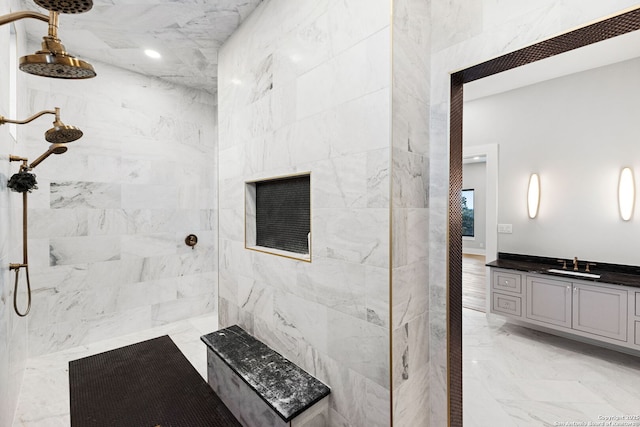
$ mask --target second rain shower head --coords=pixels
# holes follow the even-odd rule
[[[45,132],[45,138],[48,142],[53,143],[66,143],[74,141],[82,137],[83,133],[79,128],[72,126],[66,125],[60,121],[59,116],[59,110],[60,109],[56,108],[56,119],[53,123],[54,127],[50,129]]]
[[[0,125],[7,123],[22,124],[26,124],[45,114],[55,114],[55,120],[53,123],[53,127],[45,132],[45,138],[48,142],[55,143],[66,143],[74,141],[82,137],[83,133],[79,128],[72,126],[65,125],[60,119],[60,108],[56,107],[55,110],[47,110],[39,112],[25,120],[13,120],[0,116]]]

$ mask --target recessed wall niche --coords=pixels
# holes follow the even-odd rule
[[[306,261],[311,261],[311,233],[310,172],[298,174],[245,182],[245,248]]]

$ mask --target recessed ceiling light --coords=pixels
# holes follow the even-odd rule
[[[157,59],[161,58],[161,54],[156,51],[151,49],[147,49],[144,51],[146,55],[152,58]]]

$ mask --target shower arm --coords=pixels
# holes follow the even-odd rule
[[[59,12],[53,11],[49,11],[49,16],[37,12],[29,11],[20,11],[18,12],[10,13],[6,15],[0,16],[0,26],[22,19],[29,18],[37,19],[42,21],[48,23],[48,35],[44,38],[57,42],[53,45],[61,43],[58,38],[59,16]],[[60,49],[55,49],[54,51],[61,53]]]
[[[56,116],[56,121],[59,121],[60,108],[56,107],[55,110],[45,110],[38,113],[24,120],[16,120],[8,119],[0,115],[0,126],[7,123],[16,124],[20,124],[20,125],[29,123],[34,120],[46,114],[52,114]]]
[[[49,17],[43,14],[37,12],[29,11],[20,11],[18,12],[10,13],[6,15],[0,16],[0,26],[9,23],[19,20],[27,18],[32,18],[40,20],[46,22],[50,22],[50,15]]]

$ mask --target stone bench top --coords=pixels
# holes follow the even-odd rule
[[[287,423],[305,410],[329,394],[330,388],[269,347],[246,332],[240,326],[236,325],[202,336],[201,340],[237,374]]]

